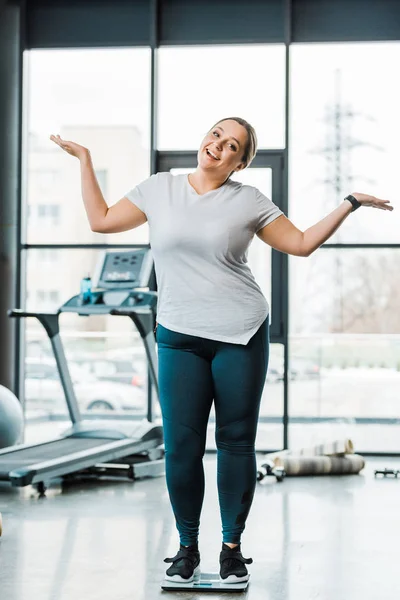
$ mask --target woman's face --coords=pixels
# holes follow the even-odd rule
[[[198,152],[198,163],[200,168],[212,174],[220,175],[222,180],[230,175],[232,171],[239,170],[243,168],[242,158],[248,141],[248,135],[246,129],[234,120],[227,120],[219,122],[213,129],[211,129],[202,142]]]

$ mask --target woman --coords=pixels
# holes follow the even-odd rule
[[[159,387],[165,439],[167,486],[180,538],[180,547],[176,556],[165,561],[172,563],[166,573],[166,579],[189,583],[199,571],[198,533],[204,493],[203,459],[209,413],[213,400],[215,405],[218,485],[223,541],[220,557],[220,577],[225,582],[243,582],[249,577],[246,565],[252,561],[242,556],[240,547],[241,537],[252,502],[256,481],[255,441],[260,402],[267,372],[269,343],[269,307],[247,264],[247,250],[255,234],[268,245],[282,252],[297,256],[308,256],[331,237],[352,211],[361,206],[370,206],[384,210],[393,210],[388,201],[356,192],[322,220],[304,232],[297,229],[275,204],[255,188],[232,181],[230,176],[248,166],[254,157],[257,143],[255,131],[245,120],[236,117],[220,120],[207,134],[200,145],[196,170],[188,175],[173,176],[169,173],[157,173],[137,186],[109,209],[98,186],[88,148],[52,135],[51,140],[80,160],[83,199],[91,228],[95,232],[114,233],[133,229],[148,221],[159,290],[157,337],[159,364]]]

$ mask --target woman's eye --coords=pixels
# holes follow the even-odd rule
[[[236,146],[232,144],[230,144],[231,149],[234,151],[236,151]]]
[[[219,136],[218,132],[214,131],[213,134],[214,135],[218,137]]]

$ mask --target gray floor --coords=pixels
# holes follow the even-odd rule
[[[33,489],[15,490],[5,485],[0,485],[0,510],[3,514],[4,530],[0,543],[0,599],[6,600],[151,600],[162,597],[203,598],[236,598],[245,596],[252,600],[397,600],[400,596],[400,479],[374,479],[373,470],[378,466],[400,466],[400,459],[369,459],[363,473],[358,476],[312,478],[290,478],[280,484],[269,478],[259,485],[243,540],[243,553],[254,558],[248,591],[245,595],[161,592],[160,585],[164,568],[163,558],[175,554],[177,538],[163,478],[131,483],[80,484],[62,493],[58,485],[49,490],[46,499],[38,499]],[[207,489],[203,515],[200,543],[203,571],[216,570],[220,545],[220,526],[215,486],[215,457],[206,458]]]

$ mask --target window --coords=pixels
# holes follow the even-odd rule
[[[159,150],[178,149],[197,149],[206,132],[222,117],[237,116],[247,119],[256,129],[260,148],[283,148],[285,135],[285,47],[281,44],[270,45],[200,46],[161,48],[159,52],[159,83],[158,146]]]
[[[59,292],[56,290],[51,290],[48,295],[49,295],[49,301],[53,304],[59,304],[60,299],[59,296]]]
[[[83,317],[73,313],[63,313],[60,317],[60,330],[68,362],[73,375],[75,388],[82,411],[99,410],[115,411],[128,415],[145,415],[147,399],[147,379],[145,351],[139,334],[128,318],[102,315]],[[56,312],[64,302],[80,292],[80,278],[89,273],[93,275],[97,261],[102,256],[102,251],[90,249],[86,250],[51,250],[57,257],[54,263],[50,263],[44,269],[42,255],[44,250],[31,249],[27,252],[27,286],[30,292],[26,299],[26,310],[33,312]],[[61,386],[58,379],[51,384],[43,379],[39,388],[27,375],[26,394],[26,407],[30,415],[46,410],[48,414],[65,414],[67,409]],[[54,357],[47,334],[36,319],[26,319],[25,324],[27,363],[37,365],[39,356],[41,363],[54,365]],[[108,364],[109,373],[103,364]],[[44,367],[37,367],[43,372]]]
[[[292,328],[293,333],[310,334],[318,333],[369,334],[378,334],[383,335],[400,334],[400,317],[397,308],[400,303],[400,287],[398,274],[400,269],[400,250],[380,249],[352,249],[319,249],[307,259],[295,257],[290,257],[290,268]]]
[[[32,171],[31,176],[34,184],[37,188],[38,193],[41,194],[41,193],[48,194],[50,189],[54,189],[54,187],[57,183],[58,175],[57,171],[46,170],[38,170]]]
[[[58,290],[52,290],[40,289],[36,291],[37,307],[38,311],[42,311],[46,306],[50,309],[55,311],[58,309],[60,297]],[[28,295],[27,300],[28,302]]]
[[[64,152],[48,139],[52,132],[89,148],[100,188],[109,207],[116,202],[138,183],[150,175],[150,48],[114,49],[35,50],[25,52],[25,71],[27,79],[25,161],[26,166],[24,195],[25,199],[26,231],[21,235],[28,244],[58,244],[129,243],[147,244],[149,239],[147,226],[119,234],[102,235],[91,231],[81,196],[80,166],[78,160]],[[23,262],[26,266],[26,309],[32,311],[55,311],[72,296],[79,293],[80,281],[89,272],[92,276],[99,252],[91,249],[81,251],[49,249],[30,249],[23,254]],[[86,358],[109,361],[109,352],[118,348],[125,357],[137,353],[143,363],[144,351],[138,340],[139,335],[127,327],[126,319],[111,317],[92,317],[84,319],[71,314],[61,316],[60,323],[70,365],[80,364]],[[76,393],[82,410],[92,410],[94,405],[116,411],[128,409],[145,413],[147,376],[143,387],[131,383],[108,385],[108,392],[104,383],[97,378],[89,381],[90,373],[80,374],[76,383]],[[37,410],[66,415],[66,407],[60,382],[41,381],[39,388],[32,378],[27,378],[26,405],[29,414]],[[25,321],[27,358],[42,355],[52,360],[51,347],[42,326],[34,318]]]
[[[100,185],[108,205],[112,205],[138,183],[149,176],[150,150],[150,48],[145,48],[117,49],[34,50],[26,52],[26,71],[29,76],[27,95],[27,167],[25,196],[28,207],[53,206],[57,214],[38,207],[41,216],[53,221],[57,218],[57,234],[50,228],[43,227],[35,217],[40,215],[28,208],[27,243],[148,243],[148,229],[146,225],[135,230],[117,234],[102,235],[91,231],[81,196],[80,169],[78,160],[64,152],[48,138],[53,133],[89,148]]]
[[[107,198],[108,194],[107,187],[107,170],[105,169],[95,169],[96,177],[104,197]]]
[[[344,243],[344,248],[318,250],[308,258],[289,257],[290,342],[289,347],[290,444],[294,448],[341,438],[352,438],[357,451],[398,452],[399,418],[398,386],[400,382],[400,321],[398,317],[400,297],[399,276],[400,254],[398,249],[385,248],[385,244],[400,242],[399,211],[386,212],[364,207],[350,215],[328,243]],[[395,202],[397,197],[397,151],[400,126],[398,107],[400,96],[393,73],[400,58],[400,43],[325,44],[293,45],[291,49],[291,93],[289,217],[303,230],[317,222],[334,209],[352,191],[366,191]],[[377,249],[346,248],[346,244],[379,243]]]
[[[45,248],[40,251],[40,255],[41,255],[40,259],[43,266],[43,263],[56,263],[59,257],[58,254],[55,250]]]
[[[290,444],[294,448],[340,438],[352,438],[357,451],[398,452],[399,420],[400,415],[397,390],[400,382],[400,321],[398,317],[400,253],[398,249],[389,249],[385,244],[400,242],[400,211],[386,212],[363,207],[350,215],[328,242],[345,246],[336,248],[321,248],[307,258],[289,257],[290,340],[289,347]],[[395,206],[397,195],[397,151],[400,123],[398,117],[399,91],[392,76],[400,57],[400,43],[297,44],[291,47],[291,91],[289,216],[299,228],[305,230],[332,211],[352,191],[365,191],[391,200]],[[359,243],[377,244],[376,248],[352,248],[345,245]]]
[[[290,50],[291,80],[290,162],[289,201],[290,218],[301,228],[307,228],[330,212],[352,191],[364,191],[396,201],[398,194],[398,141],[400,134],[400,121],[398,117],[400,91],[393,74],[400,59],[400,43],[312,44],[293,45]],[[369,208],[361,208],[349,217],[328,242],[355,243],[398,243],[400,239],[400,211],[387,212]]]
[[[44,226],[48,225],[57,226],[60,224],[60,206],[53,204],[37,204],[37,210],[38,218],[43,220],[47,220],[49,223],[44,223],[38,224]]]

